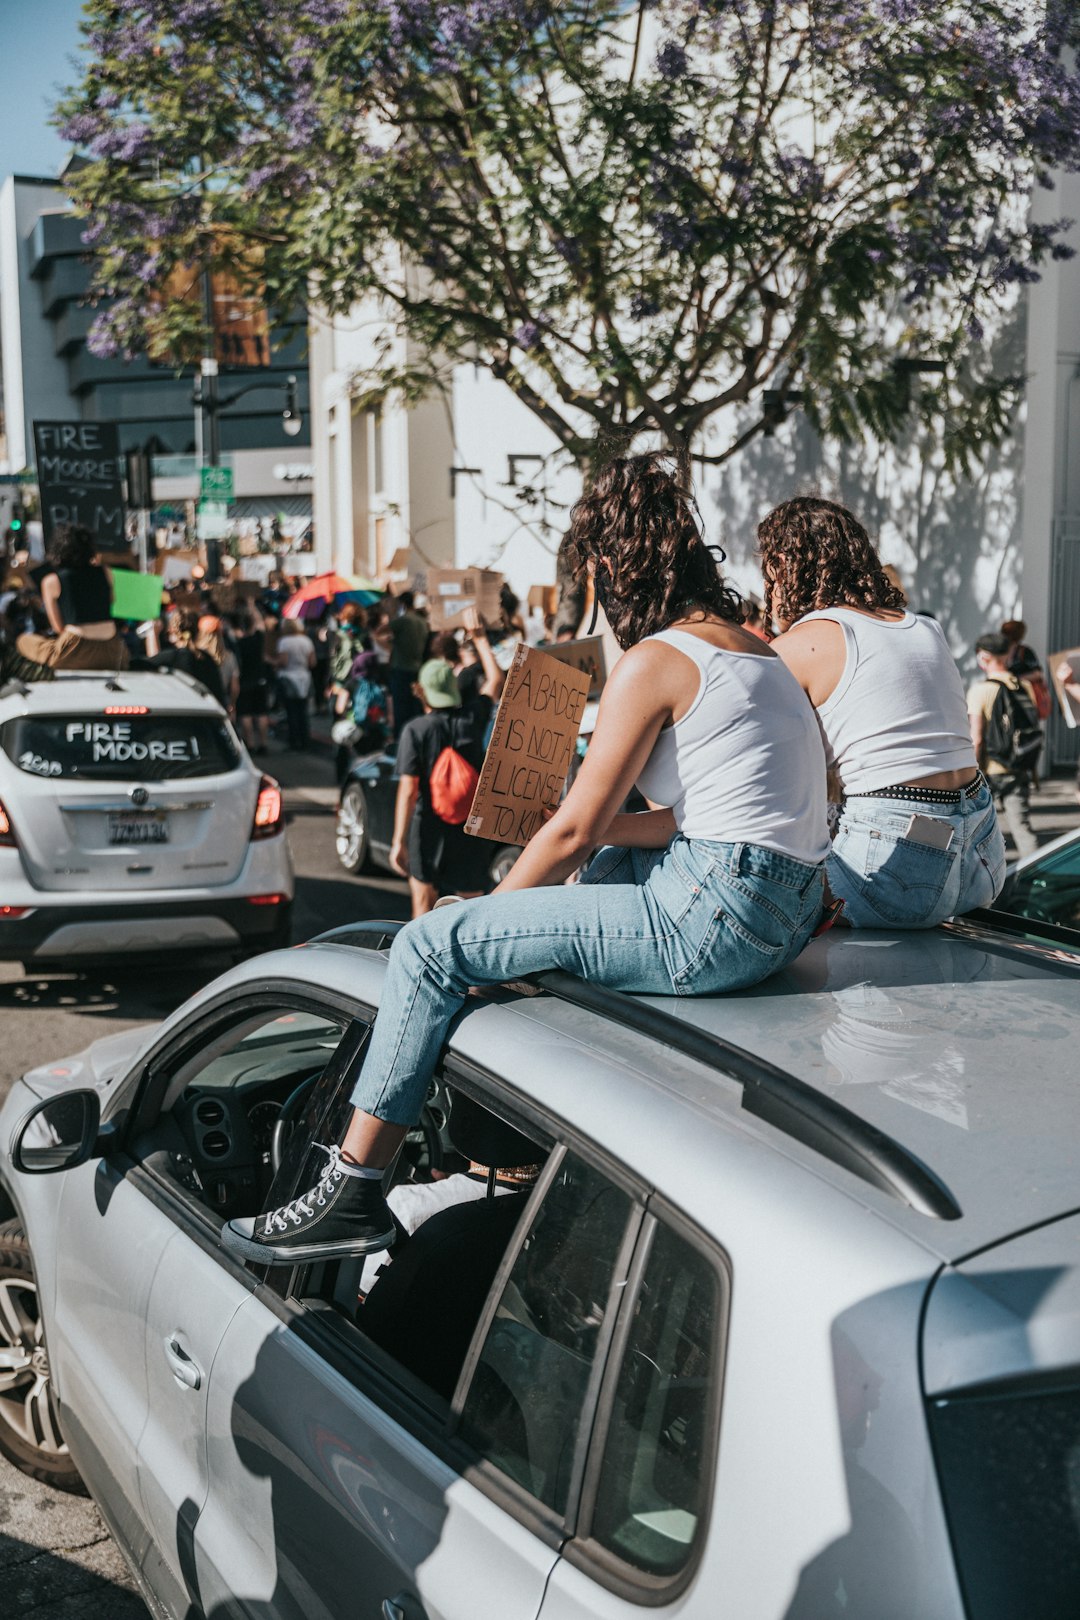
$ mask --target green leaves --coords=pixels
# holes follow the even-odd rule
[[[655,432],[680,445],[726,404],[793,392],[819,431],[840,438],[898,438],[918,419],[930,424],[957,464],[1008,430],[1015,388],[964,364],[982,322],[1007,306],[1040,257],[1062,251],[1061,227],[1030,227],[1023,201],[1035,171],[1080,163],[1080,83],[1059,48],[1074,26],[1058,4],[1036,28],[1023,0],[855,0],[818,0],[808,9],[761,0],[588,3],[582,0],[88,0],[86,69],[60,114],[89,163],[70,182],[98,251],[99,345],[105,352],[166,345],[180,357],[200,341],[201,310],[177,293],[185,266],[230,262],[284,313],[310,301],[335,314],[375,297],[413,357],[403,369],[392,344],[356,386],[358,399],[439,386],[450,361],[478,356],[571,448]],[[932,384],[893,365],[898,354],[945,358],[949,375]]]

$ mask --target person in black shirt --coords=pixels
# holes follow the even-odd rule
[[[242,729],[245,742],[252,752],[266,752],[268,741],[270,684],[267,672],[267,640],[263,618],[256,610],[249,608],[242,613],[229,616],[234,632],[233,648],[237,659],[239,682],[236,705],[236,713]]]
[[[46,558],[52,569],[41,578],[41,598],[53,634],[52,638],[29,632],[19,637],[18,650],[23,658],[55,669],[119,670],[128,667],[128,650],[111,615],[113,584],[111,572],[97,560],[97,542],[90,530],[76,523],[58,523]]]
[[[408,878],[414,918],[429,912],[442,893],[455,893],[468,898],[488,891],[489,869],[495,847],[490,841],[468,836],[463,827],[446,822],[437,814],[431,801],[430,782],[434,765],[445,748],[453,747],[478,773],[482,765],[487,727],[502,680],[479,622],[472,633],[486,671],[484,681],[469,705],[463,705],[455,674],[446,658],[431,658],[420,668],[414,689],[425,714],[405,724],[397,748],[398,789],[390,863],[396,871]]]

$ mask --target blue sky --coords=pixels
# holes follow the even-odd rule
[[[56,175],[69,150],[47,121],[58,92],[77,77],[73,61],[78,50],[81,0],[0,0],[0,60],[4,68],[3,88],[0,92],[0,179],[11,173]]]

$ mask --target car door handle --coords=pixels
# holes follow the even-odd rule
[[[196,1362],[187,1354],[179,1340],[178,1334],[167,1335],[163,1341],[166,1360],[179,1384],[196,1391],[201,1387],[202,1373]]]

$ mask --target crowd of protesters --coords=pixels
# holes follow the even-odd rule
[[[59,525],[43,568],[27,583],[0,595],[0,670],[5,678],[51,679],[57,671],[143,667],[180,671],[201,682],[234,719],[252,753],[266,753],[272,739],[297,752],[310,746],[313,710],[332,724],[340,777],[352,758],[406,740],[392,862],[410,880],[414,914],[429,909],[441,891],[478,892],[481,851],[454,826],[435,816],[430,797],[431,738],[455,737],[464,758],[482,755],[490,714],[515,648],[523,641],[542,647],[555,639],[553,615],[532,611],[526,620],[519,599],[504,585],[497,622],[448,633],[433,631],[425,605],[408,589],[370,606],[329,604],[313,618],[284,618],[283,608],[302,582],[276,571],[256,598],[221,610],[221,591],[188,587],[153,625],[118,624],[112,616],[112,575],[97,557],[94,536],[76,525]],[[970,737],[1003,825],[1021,856],[1038,847],[1029,811],[1053,695],[1038,656],[1027,643],[1025,623],[1009,620],[979,637],[974,650],[979,672],[966,696]],[[773,641],[784,626],[773,617],[766,578],[766,601],[744,598],[744,627],[761,640]],[[1063,691],[1080,705],[1080,678],[1067,666],[1057,672]],[[895,571],[886,569],[900,603],[904,597]],[[914,615],[932,623],[933,613]]]

